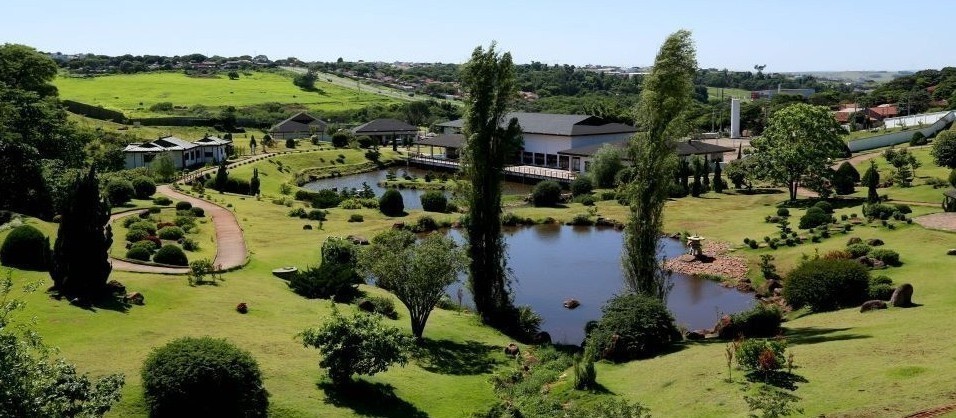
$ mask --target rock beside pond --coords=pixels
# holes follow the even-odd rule
[[[733,339],[737,337],[736,332],[736,328],[730,315],[723,315],[718,321],[714,328],[714,334],[716,334],[718,338],[723,339]]]
[[[520,353],[520,350],[516,343],[510,343],[509,345],[504,348],[504,354],[515,357]]]
[[[896,288],[893,293],[889,303],[895,307],[913,307],[912,298],[914,290],[912,285],[908,283],[905,283]]]
[[[578,300],[571,298],[564,300],[563,305],[565,308],[570,309],[574,309],[580,306],[580,302]]]
[[[532,339],[533,343],[538,345],[547,344],[551,344],[552,338],[548,332],[542,331],[534,335]]]
[[[881,309],[887,309],[887,305],[884,301],[880,300],[871,300],[862,304],[860,311],[862,313],[874,310]]]
[[[947,250],[946,254],[950,256],[956,256],[956,249],[951,249]]]

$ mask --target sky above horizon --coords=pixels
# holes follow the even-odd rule
[[[541,62],[549,64],[649,66],[666,35],[683,28],[692,31],[700,67],[748,70],[761,63],[770,72],[876,70],[914,70],[954,65],[951,51],[953,36],[950,29],[956,2],[944,1],[794,2],[745,0],[731,1],[680,0],[648,3],[635,1],[473,1],[462,4],[453,1],[415,0],[380,2],[358,1],[317,2],[278,0],[259,2],[240,0],[220,2],[172,0],[144,2],[108,0],[0,0],[0,43],[22,43],[47,52],[146,55],[183,55],[193,53],[228,56],[265,54],[273,60],[293,56],[306,61],[332,61],[340,57],[348,61],[466,62],[474,47],[496,41],[501,51],[510,51],[517,63]]]

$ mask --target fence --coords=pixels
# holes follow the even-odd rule
[[[956,112],[950,111],[937,119],[935,123],[927,127],[920,129],[909,130],[882,135],[849,142],[848,146],[851,152],[857,152],[875,149],[909,142],[915,132],[920,132],[926,137],[930,137],[942,130],[956,119]]]

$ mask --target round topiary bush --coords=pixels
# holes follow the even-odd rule
[[[144,240],[147,236],[151,236],[148,232],[143,229],[130,229],[126,235],[126,240],[133,243],[138,242]]]
[[[590,332],[586,344],[591,345],[602,358],[614,361],[626,361],[653,356],[661,352],[674,341],[680,338],[680,333],[674,323],[674,319],[663,302],[651,297],[633,294],[614,296],[602,309],[603,315],[597,326]]]
[[[111,204],[116,205],[122,205],[129,202],[135,195],[135,190],[131,182],[124,180],[111,180],[106,187],[106,193]]]
[[[833,212],[833,208],[832,204],[826,201],[819,201],[814,204],[814,207],[820,208],[824,213],[828,214],[832,214]]]
[[[571,182],[569,187],[572,194],[574,196],[588,195],[592,192],[594,187],[592,178],[589,175],[583,174],[577,177]]]
[[[388,216],[400,216],[404,214],[404,204],[402,196],[396,189],[388,189],[383,194],[379,200],[379,210],[384,214]]]
[[[851,258],[857,258],[868,255],[873,249],[867,244],[858,243],[846,246],[846,252],[848,252]]]
[[[157,234],[158,237],[165,240],[178,240],[184,236],[183,230],[179,227],[175,226],[166,226],[158,231]]]
[[[159,248],[153,241],[148,240],[144,239],[145,240],[138,241],[131,244],[130,249],[139,247],[145,249],[151,253]]]
[[[140,220],[131,224],[128,226],[129,230],[141,230],[146,232],[150,235],[154,235],[157,231],[156,224],[153,222],[144,220]]]
[[[132,182],[132,184],[136,198],[141,199],[147,199],[151,197],[156,191],[156,186],[152,179],[144,176],[135,178]]]
[[[800,265],[788,274],[784,283],[783,296],[791,306],[798,309],[806,306],[816,312],[828,311],[848,307],[857,306],[868,298],[869,282],[869,274],[867,269],[859,263],[851,260],[840,260],[814,259]]]
[[[900,255],[896,251],[887,249],[877,248],[870,251],[868,255],[872,258],[876,259],[883,262],[888,265],[894,266],[898,266],[901,264],[900,259]]]
[[[27,225],[21,225],[9,233],[0,247],[0,265],[26,270],[42,271],[47,270],[50,253],[50,246],[49,239],[33,226]]]
[[[168,197],[164,196],[158,196],[153,199],[153,204],[164,206],[172,204],[172,200]]]
[[[185,254],[181,248],[172,244],[168,244],[161,247],[156,253],[153,260],[157,263],[180,266],[184,266],[188,265],[188,260]]]
[[[819,226],[826,225],[831,222],[831,216],[825,213],[824,210],[815,206],[808,209],[806,213],[800,218],[799,227],[801,229],[811,229]]]
[[[146,403],[152,417],[208,416],[267,417],[268,395],[262,383],[262,374],[256,361],[249,353],[223,339],[186,337],[171,342],[155,350],[147,357],[141,373]]]
[[[184,201],[178,201],[175,206],[177,211],[184,210],[189,210],[192,208],[192,204],[190,202]]]
[[[200,207],[192,207],[190,210],[193,216],[198,217],[204,217],[204,209]]]
[[[126,256],[127,259],[137,260],[144,261],[149,261],[151,256],[151,252],[145,248],[141,246],[133,246],[127,251]]]
[[[776,213],[778,217],[786,217],[790,216],[790,213],[788,208],[779,208]]]
[[[437,212],[444,213],[447,209],[447,198],[441,191],[433,190],[425,193],[420,197],[423,210],[431,212]]]
[[[534,188],[532,192],[532,204],[537,207],[550,206],[555,206],[560,201],[561,193],[561,186],[555,181],[546,180],[538,183]]]

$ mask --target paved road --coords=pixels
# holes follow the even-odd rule
[[[244,240],[242,230],[234,214],[228,209],[212,203],[177,192],[167,185],[157,187],[157,192],[167,196],[177,201],[188,201],[195,207],[200,207],[205,211],[205,215],[211,218],[215,228],[217,247],[217,253],[213,263],[217,268],[224,270],[234,268],[244,264],[247,256],[247,250]],[[149,273],[172,274],[188,274],[188,268],[180,268],[144,265],[111,258],[111,262],[115,270]],[[137,211],[111,215],[111,222],[123,217],[135,215]]]

